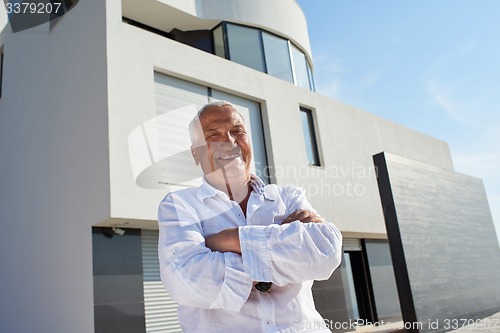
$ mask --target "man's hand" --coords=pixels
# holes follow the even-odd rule
[[[229,228],[231,229],[226,229],[218,233],[208,237],[205,240],[205,245],[213,251],[224,252],[233,252],[241,255],[241,249],[239,239],[239,235],[238,228]]]
[[[323,218],[318,214],[312,211],[306,210],[297,210],[293,212],[282,222],[282,226],[284,224],[290,223],[297,220],[303,223],[321,223],[325,222],[325,219]]]

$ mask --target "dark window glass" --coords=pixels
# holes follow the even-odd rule
[[[177,29],[173,29],[170,33],[171,38],[183,44],[188,45],[203,51],[211,53],[214,53],[212,46],[212,36],[210,30],[200,30],[184,31]]]
[[[267,73],[278,78],[288,81],[293,83],[293,77],[291,65],[288,45],[288,41],[284,39],[268,33],[264,32],[262,34],[265,56],[266,61]]]
[[[141,231],[136,229],[124,229],[125,233],[121,235],[114,233],[111,228],[92,228],[93,279],[94,293],[94,333],[107,333],[111,332],[130,333],[137,333],[146,332],[145,327],[143,266],[141,243]]]
[[[223,34],[223,30],[222,25],[219,25],[218,27],[213,30],[214,50],[215,55],[225,58],[225,51]]]
[[[226,25],[229,50],[229,56],[230,60],[263,72],[266,72],[265,68],[262,45],[261,34],[260,30],[231,24]]]
[[[318,166],[320,165],[319,156],[316,137],[315,132],[312,111],[302,107],[300,109],[302,126],[306,148],[307,157],[309,165],[313,165]]]
[[[213,30],[214,53],[218,56],[225,58],[292,83],[298,86],[314,91],[314,82],[311,68],[304,53],[288,40],[267,32],[254,28],[228,23],[223,23]]]

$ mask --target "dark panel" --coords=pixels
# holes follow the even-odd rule
[[[417,322],[417,318],[413,298],[406,261],[402,244],[393,196],[392,190],[385,158],[385,154],[381,153],[373,157],[377,172],[377,178],[384,216],[389,242],[396,282],[403,320],[404,322],[411,323]]]
[[[143,287],[141,234],[139,230],[125,229],[125,235],[114,235],[109,228],[92,228],[94,281],[94,310],[95,332],[145,332],[144,296]]]
[[[128,302],[144,302],[143,283],[143,275],[119,275],[113,276],[109,275],[105,276],[94,276],[94,305],[119,303]]]
[[[182,31],[178,29],[173,29],[170,33],[173,39],[179,42],[196,48],[210,53],[214,53],[212,42],[212,32],[209,30]]]
[[[136,333],[145,332],[144,305],[141,303],[123,303],[125,304],[102,305],[94,306],[95,328],[95,333]]]
[[[446,323],[454,319],[476,319],[500,310],[500,252],[484,188],[481,180],[451,171],[442,169],[389,154],[379,154],[374,157],[379,176],[379,185],[385,216],[390,245],[398,284],[398,288],[405,288],[404,279],[413,297],[416,316],[422,324],[422,331],[446,331]],[[404,317],[406,321],[404,303],[409,301],[402,298],[399,294]],[[406,270],[399,265],[406,263],[407,276],[401,273]],[[428,323],[439,323],[437,328]]]
[[[353,280],[356,292],[356,296],[359,314],[359,318],[367,322],[373,323],[378,321],[377,311],[375,305],[373,292],[371,284],[371,277],[367,261],[366,254],[362,251],[353,251],[349,253],[352,271]]]
[[[126,229],[125,234],[121,236],[112,234],[111,228],[93,228],[92,247],[93,245],[93,263],[94,275],[131,275],[142,274],[142,256],[140,230]]]

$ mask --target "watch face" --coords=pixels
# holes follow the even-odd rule
[[[272,282],[260,282],[255,285],[256,289],[262,292],[270,292],[271,286],[272,286]]]

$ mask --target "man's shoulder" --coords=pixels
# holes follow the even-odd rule
[[[302,187],[291,185],[285,185],[269,184],[264,187],[264,192],[267,193],[273,193],[277,194],[282,197],[286,197],[300,195],[304,193],[305,191]]]
[[[171,201],[175,199],[177,200],[181,199],[182,200],[188,200],[196,198],[197,194],[199,190],[199,187],[195,187],[193,188],[185,188],[172,191],[166,194],[162,201]]]

